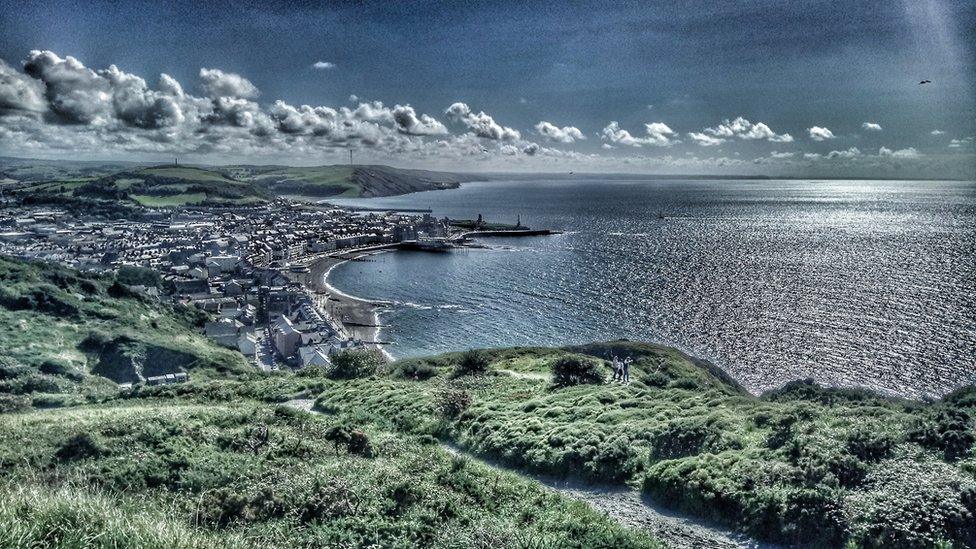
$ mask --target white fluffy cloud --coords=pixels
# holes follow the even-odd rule
[[[852,147],[848,149],[841,151],[832,151],[827,154],[827,159],[837,159],[835,158],[848,159],[853,158],[861,155],[861,151],[857,147]]]
[[[777,134],[767,125],[761,122],[753,123],[741,116],[731,121],[727,119],[717,126],[705,128],[702,132],[688,135],[702,146],[710,146],[718,144],[727,139],[733,137],[746,140],[759,140],[763,139],[774,142],[782,142],[786,143],[794,141],[789,133]],[[708,136],[714,138],[709,141]]]
[[[701,146],[717,146],[727,141],[723,138],[714,136],[703,133],[689,132],[688,137]]]
[[[521,139],[520,132],[510,127],[500,125],[489,115],[482,111],[474,113],[466,103],[456,102],[445,111],[448,117],[464,125],[478,137],[502,141],[516,141]]]
[[[561,128],[547,121],[540,121],[535,127],[536,131],[548,140],[563,143],[572,143],[578,140],[586,140],[581,130],[573,126],[565,126]]]
[[[326,61],[316,61],[311,67],[317,70],[326,70],[331,69],[337,67],[334,63]]]
[[[930,132],[932,136],[937,136],[945,134],[945,132],[941,130],[935,129]]]
[[[427,114],[423,114],[418,117],[414,109],[408,105],[404,106],[396,105],[392,111],[393,117],[399,131],[405,134],[418,136],[433,135],[443,135],[448,133],[447,129],[443,124]]]
[[[814,127],[808,128],[808,132],[811,139],[815,141],[822,141],[835,138],[835,135],[829,129],[825,127],[813,126]]]
[[[892,150],[883,146],[879,148],[878,156],[882,157],[899,158],[917,158],[921,155],[915,148],[911,147],[898,150]]]
[[[219,69],[215,69],[201,68],[199,74],[202,84],[202,88],[209,97],[213,98],[224,97],[247,98],[254,98],[259,94],[258,89],[247,79],[239,75],[232,73],[226,73]]]
[[[672,129],[662,122],[645,123],[645,127],[646,137],[635,137],[630,132],[619,127],[619,123],[615,121],[611,121],[601,132],[601,139],[609,142],[613,144],[636,147],[640,147],[644,145],[665,146],[670,146],[681,141],[676,140],[677,134]]]
[[[862,125],[862,130],[878,132],[882,131],[882,127],[880,124],[869,122],[864,122]]]

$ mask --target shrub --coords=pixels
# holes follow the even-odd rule
[[[418,361],[404,361],[404,364],[395,363],[396,365],[392,374],[397,377],[419,381],[430,379],[438,374],[437,368],[427,363]]]
[[[0,414],[7,413],[17,413],[27,411],[31,409],[31,400],[29,397],[21,395],[16,395],[0,394]]]
[[[448,419],[454,419],[468,409],[472,403],[472,398],[469,392],[462,389],[453,389],[449,388],[439,392],[436,398],[436,406],[441,415]]]
[[[69,364],[55,359],[48,359],[41,363],[39,367],[40,372],[46,374],[64,377],[73,381],[80,381],[84,378],[84,374]]]
[[[339,455],[339,451],[342,446],[347,446],[351,440],[351,431],[346,427],[339,424],[328,429],[325,433],[324,438],[328,441],[332,443],[337,456]]]
[[[375,349],[358,349],[342,351],[332,357],[332,367],[329,372],[329,376],[334,379],[351,379],[365,377],[375,374],[378,367],[385,362],[381,352]]]
[[[116,280],[122,284],[131,286],[136,285],[142,285],[148,287],[158,287],[161,283],[161,276],[153,269],[135,266],[121,266],[116,276]]]
[[[894,439],[886,433],[875,433],[862,429],[854,431],[848,438],[847,443],[848,451],[853,455],[864,461],[871,462],[879,461],[889,456],[896,443]]]
[[[552,384],[558,387],[564,387],[585,384],[601,384],[605,381],[602,362],[596,359],[580,356],[567,356],[557,359],[552,365]]]
[[[968,412],[961,409],[943,409],[929,419],[923,419],[909,432],[909,439],[927,448],[943,451],[947,461],[956,461],[968,455],[976,439],[971,418]]]
[[[98,457],[108,454],[107,450],[101,442],[88,433],[78,433],[68,438],[55,453],[55,457],[62,461],[72,461]]]
[[[488,372],[491,359],[487,353],[481,350],[470,350],[463,353],[460,360],[451,375],[455,378],[468,375],[482,375]]]
[[[702,418],[690,418],[670,422],[654,437],[653,448],[651,455],[654,459],[671,459],[696,455],[717,444],[721,437],[721,431],[714,423]]]
[[[366,457],[373,457],[374,453],[372,445],[368,437],[363,431],[357,430],[350,431],[350,438],[347,444],[347,450],[350,454],[354,454]]]

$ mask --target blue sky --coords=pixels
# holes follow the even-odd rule
[[[964,177],[974,174],[976,3],[950,0],[913,0],[873,2],[416,2],[412,3],[220,2],[0,2],[0,58],[6,62],[0,80],[17,99],[0,103],[0,154],[148,159],[176,154],[200,161],[235,162],[257,157],[271,161],[304,164],[337,161],[351,148],[361,160],[456,169],[548,170],[557,168],[672,173],[764,173],[799,175],[916,176],[939,170],[934,176]],[[67,56],[101,79],[110,66],[146,80],[141,102],[158,104],[159,74],[170,75],[188,97],[173,103],[181,115],[162,123],[132,122],[119,112],[117,83],[88,82],[116,107],[84,107],[101,113],[80,121],[55,110],[84,91],[65,87]],[[204,91],[201,67],[244,78],[258,91],[237,98],[236,115],[218,111],[216,93]],[[426,113],[436,124],[406,127],[396,120],[396,106],[410,106],[417,121]],[[31,57],[32,50],[48,51],[57,57]],[[39,94],[38,100],[25,107],[25,94]],[[544,121],[561,130],[556,133],[538,128]]]

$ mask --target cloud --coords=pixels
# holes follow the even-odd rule
[[[974,140],[974,136],[970,136],[965,138],[959,139],[951,139],[948,147],[953,148],[961,148],[964,146],[973,144]]]
[[[727,119],[717,126],[706,128],[696,135],[700,136],[707,134],[716,138],[725,139],[734,137],[745,140],[757,140],[764,139],[774,142],[793,142],[793,137],[789,134],[777,134],[767,125],[761,122],[753,123],[741,116],[731,121]],[[710,146],[716,144],[704,139],[692,137],[702,146]]]
[[[882,157],[901,158],[917,158],[922,155],[913,147],[897,150],[892,150],[883,146],[879,148],[878,156]]]
[[[46,110],[46,104],[43,87],[35,80],[24,74],[18,72],[4,61],[0,60],[0,115],[19,113],[39,113]]]
[[[202,88],[209,97],[214,98],[224,97],[245,98],[253,98],[258,96],[258,89],[247,79],[239,75],[232,73],[226,73],[218,69],[201,68],[199,73],[202,83]]]
[[[503,141],[513,141],[521,139],[521,135],[518,130],[496,123],[493,118],[484,112],[473,113],[469,106],[462,102],[456,102],[446,109],[445,113],[452,119],[464,125],[478,137]]]
[[[829,159],[833,159],[837,158],[848,159],[856,157],[861,155],[861,151],[857,147],[852,147],[848,149],[843,151],[837,151],[837,150],[829,152],[826,157]]]
[[[794,157],[795,153],[791,152],[781,152],[773,151],[770,153],[770,157],[776,159],[785,159]]]
[[[334,63],[326,61],[316,61],[312,66],[313,69],[320,70],[326,70],[335,68],[336,66]]]
[[[936,136],[942,135],[947,133],[941,130],[935,129],[930,132],[931,135]]]
[[[612,120],[601,132],[601,139],[608,141],[613,144],[636,147],[640,147],[644,145],[665,146],[669,146],[681,142],[676,139],[676,133],[664,123],[659,122],[649,123],[645,124],[646,137],[635,137],[626,130],[620,128],[618,122]]]
[[[880,124],[869,122],[864,122],[862,125],[862,129],[868,131],[872,131],[879,132],[883,130]]]
[[[822,155],[818,153],[804,153],[802,158],[809,160],[813,160],[818,159],[822,157]]]
[[[394,120],[397,125],[397,129],[404,134],[419,136],[442,135],[447,134],[448,130],[443,124],[427,114],[423,114],[418,117],[412,107],[408,105],[402,106],[397,104],[392,111]]]
[[[808,128],[808,132],[811,139],[818,142],[830,139],[834,139],[835,135],[828,128],[824,127],[812,126],[814,127]]]
[[[718,146],[726,141],[724,138],[716,137],[703,133],[690,132],[686,135],[701,146]]]
[[[535,127],[536,131],[548,140],[563,143],[572,143],[578,140],[585,140],[585,137],[579,129],[573,126],[566,126],[561,128],[547,121],[540,121]]]

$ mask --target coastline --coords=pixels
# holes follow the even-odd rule
[[[303,283],[314,292],[322,292],[328,294],[328,303],[319,304],[325,306],[350,337],[368,342],[368,346],[379,349],[391,361],[393,356],[379,344],[381,329],[379,310],[391,304],[387,301],[366,299],[348,294],[331,285],[327,279],[333,268],[341,264],[361,258],[386,252],[387,249],[374,249],[357,250],[346,253],[321,258],[309,265],[309,272],[304,275]]]

